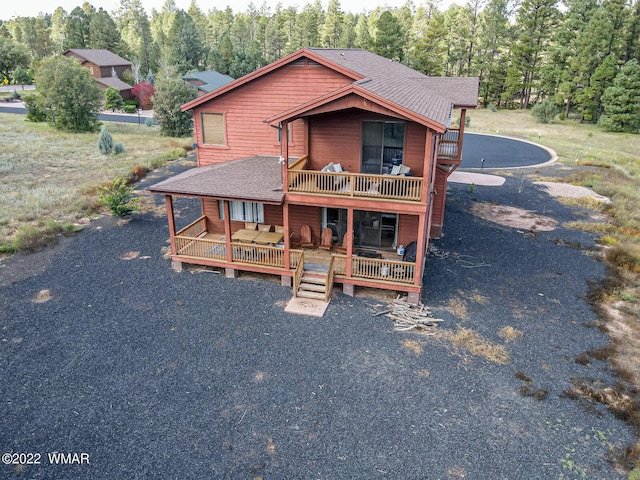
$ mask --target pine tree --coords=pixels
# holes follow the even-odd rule
[[[379,55],[392,60],[402,61],[404,48],[403,37],[400,22],[389,10],[385,10],[380,16],[376,24],[376,32],[375,39],[373,43],[373,51]]]
[[[602,97],[602,101],[605,113],[600,119],[598,124],[605,130],[617,132],[626,132],[635,133],[640,130],[640,66],[636,59],[632,59],[624,65],[624,66],[616,76],[612,85],[606,89]]]

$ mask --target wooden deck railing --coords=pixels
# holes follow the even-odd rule
[[[374,259],[363,257],[351,257],[351,278],[357,278],[387,281],[406,284],[412,284],[414,281],[415,269],[415,263],[401,261],[382,259]],[[334,265],[333,270],[336,275],[346,276],[347,257],[345,255],[333,254]]]
[[[207,231],[206,224],[206,216],[202,216],[196,220],[182,229],[176,233],[176,237],[182,235],[189,237],[197,237],[203,233]]]
[[[237,242],[232,242],[232,262],[247,263],[279,268],[283,269],[285,265],[284,258],[285,250],[279,247],[267,246]],[[178,255],[223,261],[227,262],[226,242],[224,241],[201,238],[184,235],[176,235],[175,239],[176,251]],[[298,268],[302,260],[303,254],[303,250],[290,250],[290,268]]]
[[[293,296],[296,297],[304,274],[304,251],[296,251],[301,253],[300,254],[297,264],[294,271],[293,282]]]
[[[333,255],[330,260],[327,279],[325,286],[325,293],[324,300],[326,303],[329,299],[333,285],[334,277],[334,270],[335,258]]]
[[[420,201],[423,179],[419,177],[412,177],[347,173],[337,173],[306,170],[288,170],[288,191],[303,193],[339,195],[349,197],[359,197],[413,201]]]
[[[443,136],[439,143],[438,152],[438,159],[459,160],[460,158],[460,154],[458,146],[459,142],[459,129],[449,129]]]
[[[340,275],[346,275],[346,259],[347,259],[346,255],[335,254],[333,255],[332,255],[334,259],[334,273]]]

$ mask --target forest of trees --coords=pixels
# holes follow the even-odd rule
[[[88,1],[68,12],[59,7],[53,13],[35,17],[11,19],[0,23],[0,50],[19,49],[22,44],[32,61],[58,54],[69,48],[106,48],[134,62],[133,77],[137,82],[173,66],[183,73],[211,68],[237,78],[302,47],[362,48],[396,60],[428,75],[479,76],[481,105],[508,108],[527,108],[548,98],[557,105],[561,117],[595,123],[608,112],[607,96],[619,103],[619,89],[631,89],[620,94],[640,100],[637,62],[640,58],[640,0],[632,4],[624,0],[502,0],[469,0],[465,6],[453,5],[442,11],[435,0],[416,6],[410,0],[400,8],[376,8],[369,12],[355,13],[342,11],[339,0],[329,0],[326,10],[318,0],[301,8],[250,4],[246,11],[236,13],[230,7],[203,12],[193,1],[187,11],[176,8],[174,0],[167,0],[160,11],[145,12],[140,0],[121,0],[119,8],[112,12],[96,9]],[[621,105],[640,119],[637,105]],[[16,74],[2,71],[0,58],[0,75]]]

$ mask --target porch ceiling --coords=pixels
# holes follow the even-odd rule
[[[211,197],[278,204],[282,203],[284,195],[281,189],[281,167],[278,156],[254,156],[251,157],[203,167],[196,167],[149,187],[148,190],[153,193],[163,194]]]

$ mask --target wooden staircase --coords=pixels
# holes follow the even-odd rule
[[[326,297],[328,278],[329,277],[328,272],[323,272],[315,270],[309,270],[305,269],[296,296],[306,298],[315,299],[323,301],[327,301]]]
[[[300,260],[294,276],[294,287],[293,291],[294,297],[300,297],[319,300],[325,302],[329,301],[333,285],[334,259],[332,255],[328,268],[322,265],[304,264],[304,254]]]

